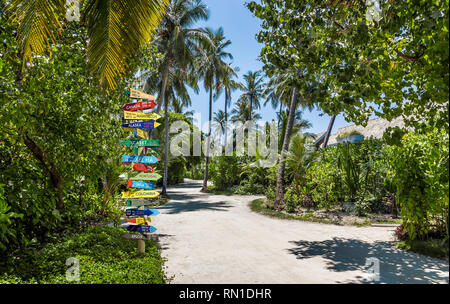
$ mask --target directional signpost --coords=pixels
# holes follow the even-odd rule
[[[142,172],[133,176],[126,174],[125,178],[128,180],[133,181],[155,181],[159,180],[162,176],[156,173],[146,173]]]
[[[136,140],[130,139],[128,140],[120,141],[120,144],[125,146],[132,147],[158,147],[159,145],[159,140],[148,140],[144,139]]]
[[[125,178],[127,181],[127,192],[122,192],[122,198],[126,200],[126,206],[135,208],[130,208],[125,210],[127,229],[130,233],[123,236],[128,239],[136,239],[138,242],[138,253],[141,254],[145,253],[145,245],[144,240],[155,239],[155,235],[149,235],[158,229],[148,224],[154,220],[154,217],[160,213],[158,210],[145,208],[153,203],[151,200],[159,196],[158,192],[152,189],[157,188],[155,183],[162,176],[154,172],[155,168],[148,164],[156,164],[160,159],[152,155],[145,155],[153,149],[159,147],[159,140],[153,140],[149,139],[147,130],[154,129],[161,124],[155,121],[162,117],[155,113],[149,113],[139,112],[139,110],[145,110],[154,108],[156,106],[155,97],[140,91],[131,88],[130,91],[125,93],[131,98],[142,99],[141,101],[125,104],[122,108],[124,112],[123,120],[134,120],[121,126],[127,131],[133,131],[134,138],[120,141],[120,144],[127,148],[132,148],[134,155],[122,155],[122,164],[131,166],[133,173],[125,173]]]
[[[150,120],[148,121],[138,122],[122,124],[122,127],[127,128],[131,128],[148,129],[154,129],[160,125],[160,123],[158,123],[154,120]]]
[[[128,111],[124,111],[124,119],[144,120],[156,120],[160,118],[161,118],[161,116],[155,113],[147,113]]]
[[[144,101],[134,103],[130,103],[123,106],[122,109],[125,111],[133,111],[150,109],[154,108],[157,104],[153,101],[155,100],[142,100]]]
[[[140,181],[136,181],[128,180],[127,184],[127,188],[135,188],[150,189],[150,190],[155,188],[156,187],[154,183],[152,182]]]
[[[141,156],[131,155],[123,155],[122,158],[122,162],[125,163],[147,163],[152,164],[157,163],[160,159],[154,156],[145,156],[139,155]]]

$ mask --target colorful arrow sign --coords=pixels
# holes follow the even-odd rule
[[[144,216],[146,217],[133,218],[127,219],[126,222],[130,223],[134,223],[138,225],[144,224],[148,224],[148,223],[153,221],[153,217],[149,216]]]
[[[156,231],[158,229],[154,227],[149,225],[129,225],[128,227],[127,225],[127,230],[132,232],[136,232],[151,233]]]
[[[156,120],[160,118],[161,118],[161,116],[155,113],[144,113],[140,112],[124,111],[124,119],[146,120]]]
[[[161,159],[154,156],[147,156],[127,155],[123,155],[122,158],[122,162],[125,163],[148,163],[153,164],[159,161]]]
[[[127,185],[127,189],[132,188],[148,189],[150,190],[155,188],[156,187],[154,183],[152,182],[140,181],[136,181],[128,180]]]
[[[131,181],[155,181],[159,180],[162,176],[156,173],[147,173],[141,172],[135,175],[131,176],[130,176],[127,174],[125,174],[125,178]]]
[[[151,109],[155,107],[157,105],[155,101],[154,103],[154,100],[142,100],[144,101],[133,103],[126,104],[121,108],[125,111],[135,111],[140,110]]]
[[[132,147],[158,147],[159,145],[159,140],[152,140],[142,139],[138,140],[134,139],[130,139],[128,140],[120,141],[120,144],[125,146]]]
[[[154,129],[160,125],[161,125],[160,123],[153,121],[155,120],[150,120],[148,121],[140,122],[136,122],[132,123],[122,124],[122,127],[127,128],[132,128],[149,129]]]
[[[138,171],[149,172],[154,172],[154,168],[153,167],[146,164],[139,163],[135,163],[133,166],[134,169]]]
[[[130,91],[125,93],[125,94],[131,98],[142,99],[148,99],[153,100],[157,99],[155,97],[151,95],[140,91],[132,88],[130,88]]]
[[[130,208],[132,209],[126,209],[126,216],[130,217],[133,216],[155,216],[161,213],[156,209],[145,209],[141,210],[134,208]]]
[[[129,207],[136,207],[150,205],[155,202],[146,200],[134,199],[130,199],[126,201],[126,205]]]
[[[151,240],[158,241],[158,235],[140,234],[126,234],[125,233],[124,238],[129,239],[146,240]]]
[[[142,190],[144,191],[126,192],[122,192],[122,198],[155,198],[159,196],[160,194],[159,192],[152,190]]]

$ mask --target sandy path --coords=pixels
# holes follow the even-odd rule
[[[172,283],[336,283],[367,282],[368,276],[366,258],[379,258],[380,282],[385,283],[449,283],[449,264],[444,261],[401,251],[391,245],[393,228],[381,227],[365,227],[341,226],[270,218],[250,211],[248,203],[257,196],[234,196],[212,195],[199,192],[201,185],[198,181],[187,180],[185,184],[168,189],[173,200],[158,209],[162,212],[153,222],[161,236],[162,256],[167,258],[166,271],[169,276],[174,276]]]

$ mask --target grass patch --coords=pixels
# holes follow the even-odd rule
[[[339,225],[339,223],[328,219],[324,219],[316,217],[313,213],[308,213],[304,215],[294,215],[288,214],[284,212],[279,212],[275,210],[271,209],[267,207],[265,199],[262,198],[254,200],[250,203],[250,209],[255,212],[269,216],[284,219],[296,220],[300,220],[314,222],[330,224],[335,224]]]
[[[209,193],[217,195],[221,195],[230,196],[236,194],[232,191],[234,190],[229,189],[221,190],[217,189],[213,186],[208,186],[208,190],[207,193]]]
[[[397,247],[404,250],[409,251],[415,252],[421,254],[432,257],[442,259],[449,261],[449,246],[448,242],[443,243],[441,240],[429,239],[431,240],[419,240],[415,239],[417,240],[413,240],[399,241],[396,245]]]
[[[55,243],[50,243],[37,251],[30,251],[15,258],[13,262],[9,264],[9,269],[0,275],[0,284],[13,283],[38,283],[65,284],[69,283],[90,284],[162,284],[167,282],[163,269],[163,261],[154,241],[146,241],[146,252],[141,258],[137,254],[137,240],[124,239],[123,235],[129,231],[122,228],[98,226],[89,228],[83,233],[68,235]],[[80,281],[66,281],[66,272],[69,267],[65,263],[70,256],[79,259]]]
[[[391,220],[379,221],[374,222],[371,224],[398,224],[398,225],[402,224],[402,220],[400,219],[389,219]]]

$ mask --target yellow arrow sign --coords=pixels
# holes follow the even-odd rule
[[[149,99],[154,100],[157,99],[153,96],[149,94],[147,94],[143,92],[130,88],[130,98],[145,99]]]
[[[154,198],[158,197],[160,193],[157,192],[153,190],[149,190],[151,191],[144,191],[126,192],[122,192],[122,198],[126,199],[127,198]]]
[[[156,120],[160,118],[161,118],[161,116],[155,113],[147,113],[128,111],[124,111],[124,119],[134,119],[138,120],[142,119],[143,120]]]

